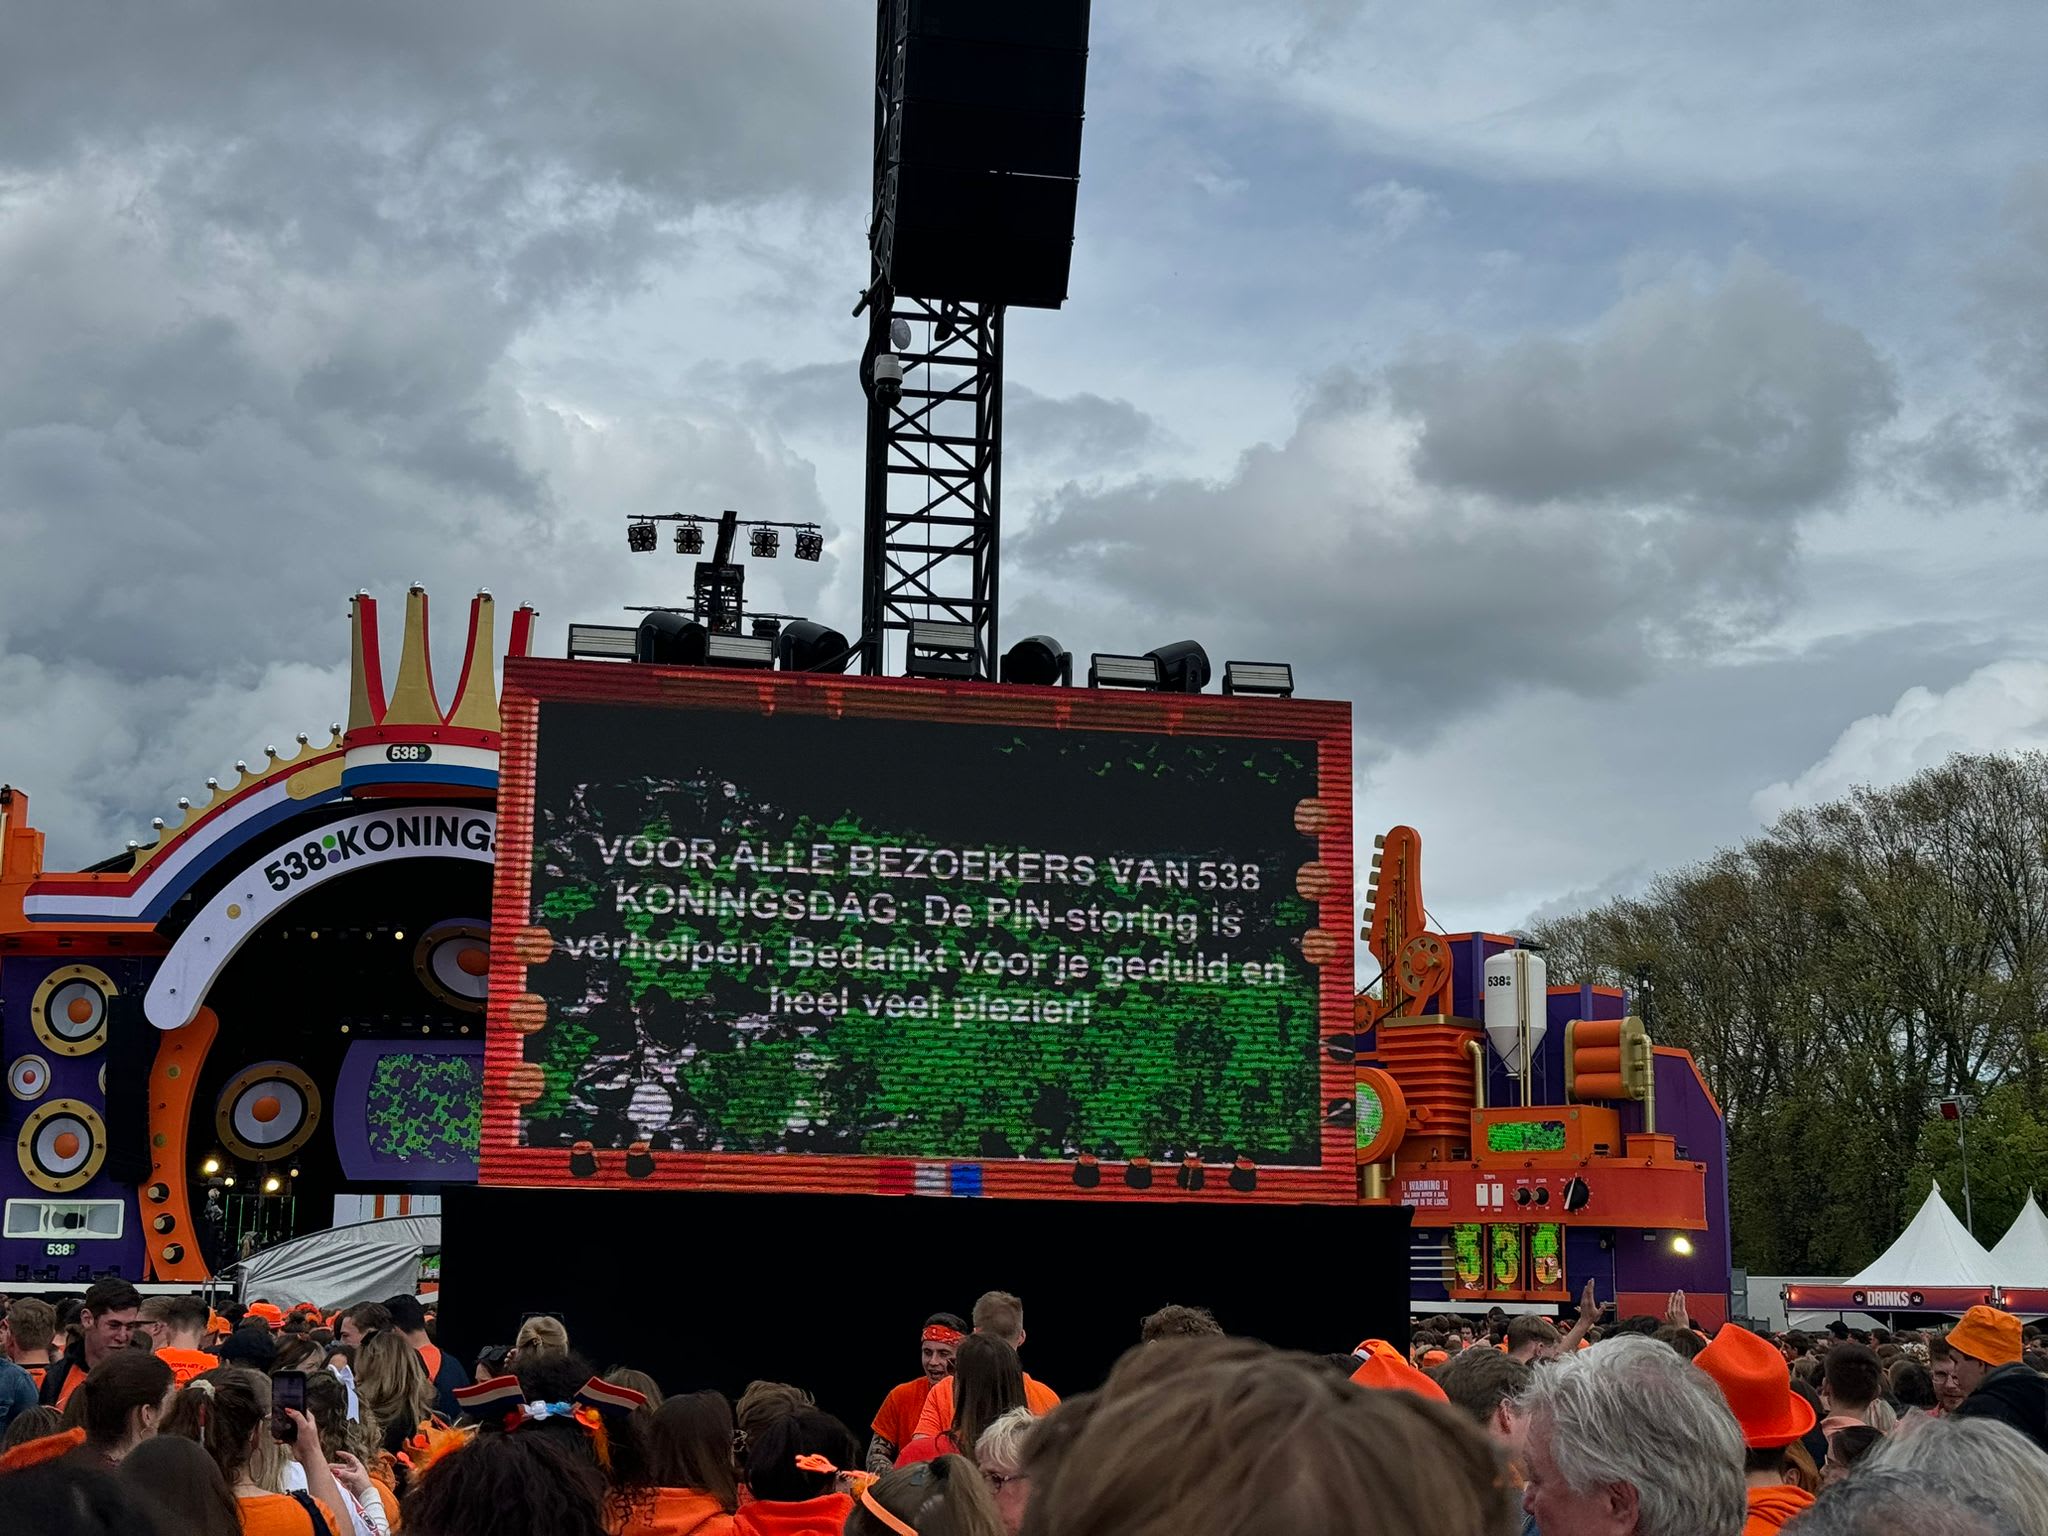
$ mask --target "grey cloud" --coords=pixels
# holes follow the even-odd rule
[[[1046,396],[1019,384],[1009,384],[1002,404],[1006,472],[1034,476],[1086,476],[1121,468],[1165,439],[1157,422],[1133,403],[1086,392],[1060,397]]]
[[[1783,277],[1746,263],[1712,290],[1679,283],[1624,299],[1584,343],[1538,337],[1492,360],[1470,351],[1453,364],[1406,362],[1384,383],[1353,373],[1333,373],[1314,390],[1287,442],[1251,448],[1223,481],[1141,479],[1105,488],[1066,485],[1010,548],[1038,582],[1084,585],[1119,622],[1175,622],[1247,655],[1290,657],[1321,678],[1316,691],[1351,694],[1384,739],[1415,743],[1513,688],[1551,687],[1589,696],[1614,695],[1682,659],[1712,656],[1776,618],[1797,588],[1798,515],[1844,490],[1858,440],[1890,408],[1889,377],[1858,334],[1821,318]],[[1744,340],[1763,348],[1761,360],[1741,359]]]
[[[1892,372],[1859,331],[1826,317],[1794,280],[1744,255],[1710,288],[1681,277],[1631,293],[1584,338],[1533,335],[1492,354],[1469,342],[1446,341],[1419,349],[1388,372],[1394,402],[1422,426],[1416,469],[1424,480],[1527,504],[1563,499],[1660,504],[1771,515],[1792,513],[1838,495],[1850,479],[1855,447],[1897,409]]]

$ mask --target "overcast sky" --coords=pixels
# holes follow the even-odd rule
[[[1648,6],[1315,0],[1096,0],[1072,301],[1010,316],[1004,633],[1055,632],[1079,654],[1197,637],[1213,655],[1292,658],[1304,692],[1355,701],[1360,835],[1400,820],[1422,830],[1429,908],[1446,927],[1504,926],[1620,890],[1752,833],[1785,806],[1908,773],[1957,749],[2048,745],[2048,18],[2037,0]],[[862,323],[873,9],[859,0],[359,0],[351,4],[5,2],[0,29],[0,777],[29,789],[58,864],[101,858],[227,764],[345,712],[347,594],[430,585],[450,670],[463,599],[478,586],[540,606],[545,650],[559,654],[567,621],[679,598],[687,561],[626,552],[625,514],[733,508],[825,526],[827,561],[754,567],[750,597],[857,627]]]

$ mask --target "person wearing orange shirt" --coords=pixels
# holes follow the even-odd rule
[[[62,1409],[93,1368],[114,1351],[128,1347],[138,1322],[142,1297],[132,1284],[120,1279],[106,1279],[97,1282],[87,1291],[79,1317],[82,1339],[50,1367],[39,1390],[39,1400],[44,1404]]]
[[[435,1409],[441,1416],[452,1421],[458,1413],[455,1391],[470,1385],[470,1378],[460,1362],[440,1349],[428,1335],[424,1310],[416,1297],[409,1295],[392,1296],[383,1306],[390,1318],[390,1324],[419,1353],[435,1391]]]
[[[1021,1300],[1008,1292],[992,1291],[977,1299],[972,1315],[974,1332],[990,1334],[1020,1351],[1026,1338]],[[933,1385],[918,1416],[912,1439],[935,1438],[952,1427],[955,1414],[953,1382],[949,1376]],[[1024,1373],[1023,1378],[1026,1404],[1037,1416],[1048,1413],[1061,1402],[1058,1393]]]
[[[50,1304],[36,1297],[22,1297],[12,1303],[4,1323],[0,1323],[0,1352],[27,1373],[34,1388],[39,1392],[53,1360],[51,1346],[56,1327],[56,1311]]]
[[[1791,1390],[1788,1364],[1775,1346],[1736,1324],[1727,1324],[1691,1363],[1718,1384],[1740,1428],[1746,1450],[1745,1469],[1748,1512],[1742,1536],[1770,1536],[1815,1503],[1814,1491],[1792,1481],[1804,1452],[1794,1459],[1795,1444],[1816,1426],[1817,1416],[1811,1403]]]
[[[957,1348],[966,1331],[966,1323],[951,1313],[936,1313],[926,1319],[921,1336],[921,1375],[890,1390],[872,1422],[873,1437],[867,1451],[867,1469],[879,1474],[893,1467],[898,1453],[914,1439],[919,1416],[932,1389],[950,1376]]]
[[[149,1336],[157,1354],[173,1371],[176,1384],[182,1386],[204,1372],[214,1369],[221,1363],[217,1356],[201,1348],[211,1314],[206,1302],[192,1297],[152,1296],[145,1299],[139,1311],[138,1329]]]

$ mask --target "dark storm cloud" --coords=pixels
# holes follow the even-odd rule
[[[1424,347],[1388,374],[1395,405],[1423,424],[1415,468],[1422,479],[1523,504],[1563,499],[1783,514],[1829,499],[1848,482],[1854,443],[1897,409],[1892,372],[1858,330],[1827,318],[1791,278],[1746,255],[1719,281],[1703,289],[1684,278],[1640,290],[1621,301],[1586,338],[1530,336],[1494,353],[1458,340]]]
[[[1744,262],[1725,283],[1703,289],[1685,281],[1627,299],[1584,340],[1528,340],[1500,355],[1403,365],[1385,386],[1349,373],[1324,380],[1285,444],[1252,448],[1224,481],[1147,480],[1099,490],[1068,486],[1011,548],[1046,580],[1093,583],[1113,610],[1169,615],[1248,654],[1289,656],[1323,674],[1321,691],[1355,695],[1382,737],[1415,742],[1513,686],[1611,695],[1680,656],[1709,654],[1776,615],[1794,583],[1798,513],[1843,491],[1855,447],[1891,412],[1888,375],[1859,335],[1819,316],[1785,279]],[[1787,334],[1743,362],[1736,341],[1762,342],[1764,320]],[[1739,441],[1764,467],[1737,463]],[[1724,346],[1713,334],[1724,325],[1739,333]]]
[[[871,23],[793,0],[732,5],[492,3],[258,7],[193,4],[49,6],[7,28],[0,60],[0,433],[0,650],[95,663],[115,679],[210,672],[259,643],[273,656],[325,664],[336,654],[333,627],[302,622],[309,598],[327,613],[345,591],[425,579],[461,590],[486,580],[562,612],[613,585],[588,543],[612,544],[621,513],[666,506],[674,486],[709,481],[767,515],[818,516],[813,474],[729,411],[592,426],[522,387],[508,360],[522,335],[566,301],[620,295],[691,244],[720,205],[840,195],[864,176],[864,66]]]

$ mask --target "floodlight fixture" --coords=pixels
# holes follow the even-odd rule
[[[794,536],[794,555],[797,560],[815,562],[821,559],[824,543],[822,533],[815,525],[798,530]]]
[[[1197,641],[1185,640],[1159,647],[1147,653],[1159,661],[1162,687],[1165,691],[1184,693],[1200,693],[1211,678],[1211,666],[1205,650]]]
[[[779,531],[775,527],[758,525],[751,528],[749,536],[750,552],[756,558],[775,558],[778,552],[780,539]]]
[[[704,664],[710,631],[707,626],[677,612],[663,611],[645,615],[634,635],[634,660],[643,663],[692,666]]]
[[[893,317],[890,323],[890,340],[897,352],[907,352],[911,347],[913,336],[909,321],[902,316]]]
[[[1157,654],[1127,655],[1108,653],[1094,653],[1090,659],[1088,682],[1089,688],[1123,688],[1158,691],[1164,688],[1163,670]]]
[[[800,618],[785,625],[778,640],[777,656],[781,670],[792,672],[842,672],[852,658],[853,650],[843,634],[819,622]]]
[[[1045,635],[1033,635],[1017,642],[1004,655],[1001,666],[1001,679],[1004,683],[1043,686],[1072,685],[1072,655],[1056,638]]]
[[[694,520],[690,520],[677,525],[675,536],[675,552],[681,555],[696,555],[702,553],[704,546],[704,535],[701,525]]]
[[[749,635],[712,633],[706,640],[706,665],[721,667],[768,669],[774,664],[776,644],[775,640]]]
[[[1278,662],[1226,661],[1221,691],[1226,695],[1250,695],[1290,698],[1295,690],[1291,664]]]
[[[636,553],[652,552],[655,548],[657,543],[657,529],[653,521],[645,519],[637,519],[629,523],[628,532],[628,546],[630,551]]]
[[[969,680],[976,675],[976,632],[973,624],[948,620],[914,619],[909,625],[906,671],[909,676],[938,679]]]

